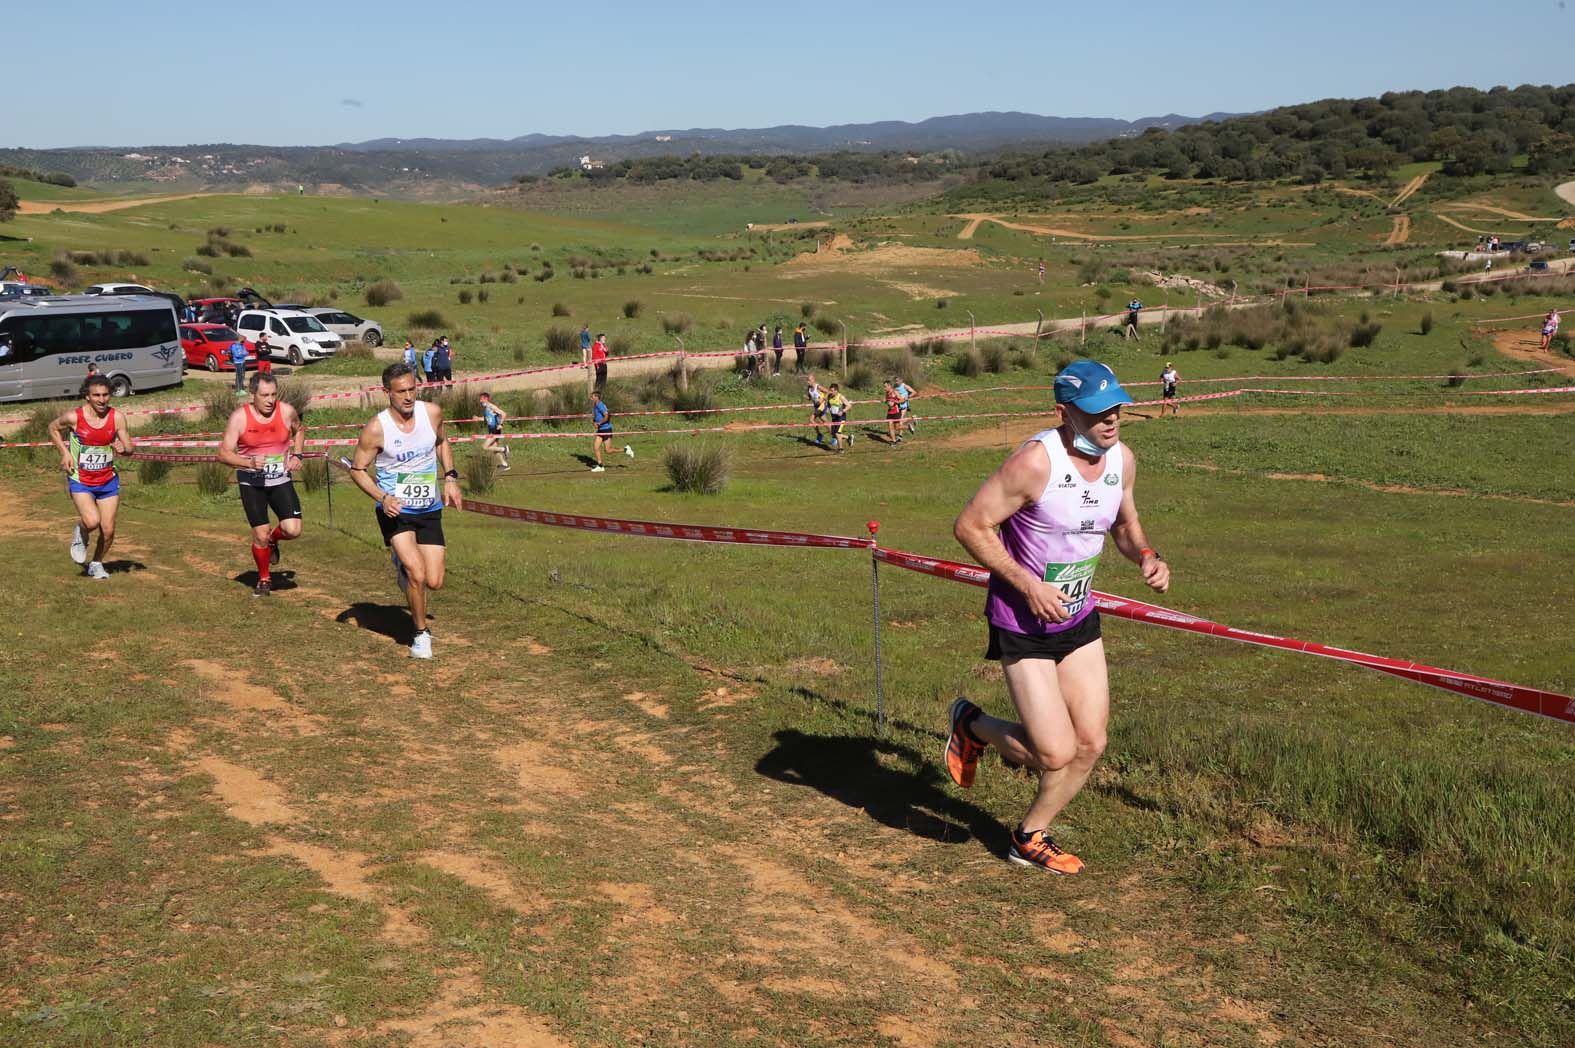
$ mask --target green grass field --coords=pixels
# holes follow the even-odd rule
[[[365,498],[342,483],[305,492],[307,538],[287,546],[274,599],[252,600],[244,526],[235,494],[203,496],[187,466],[152,484],[129,468],[111,582],[83,582],[64,553],[71,517],[49,455],[0,451],[0,518],[8,533],[0,593],[19,614],[0,656],[0,937],[0,1043],[48,1046],[675,1044],[1433,1045],[1460,1039],[1555,1047],[1575,1039],[1575,773],[1570,728],[1331,662],[1106,619],[1114,700],[1109,751],[1058,832],[1090,865],[1081,877],[1048,879],[1000,859],[1031,782],[989,757],[972,792],[953,788],[938,761],[952,696],[1008,711],[998,666],[984,662],[979,590],[883,567],[880,600],[888,732],[876,731],[868,554],[664,543],[447,513],[451,576],[433,602],[436,661],[406,659],[409,625]],[[1252,398],[1186,407],[1174,421],[1135,410],[1123,435],[1139,457],[1138,508],[1176,575],[1165,605],[1222,622],[1574,693],[1575,583],[1568,560],[1570,395],[1473,399],[1466,391],[1567,381],[1507,375],[1454,389],[1438,379],[1337,385],[1354,398]],[[30,272],[64,249],[145,251],[151,279],[176,286],[179,259],[221,224],[255,256],[210,262],[236,279],[342,296],[383,276],[406,289],[389,314],[439,307],[460,325],[460,367],[547,361],[538,338],[556,298],[596,326],[638,296],[642,316],[605,323],[638,346],[663,344],[658,317],[681,308],[696,318],[689,347],[732,346],[745,325],[811,301],[858,328],[1006,323],[1156,292],[1112,278],[1127,248],[1060,247],[1042,287],[1025,265],[1046,238],[987,224],[960,242],[961,221],[915,207],[838,222],[856,246],[831,258],[704,261],[695,252],[739,245],[680,222],[349,200],[224,197],[112,212],[18,217]],[[829,456],[796,431],[652,435],[670,421],[620,419],[638,457],[590,475],[588,439],[520,441],[488,501],[567,512],[859,535],[876,518],[886,545],[959,560],[952,519],[979,482],[1038,421],[928,423],[891,449],[863,428],[852,454]],[[1534,365],[1496,353],[1475,322],[1545,309],[1557,299],[1436,295],[1330,301],[1329,312],[1383,324],[1374,344],[1320,365],[1228,344],[1173,354],[1190,394],[1209,377],[1506,373]],[[1061,336],[998,373],[957,374],[963,347],[917,361],[925,393],[1046,384],[1065,353],[1098,355],[1130,383],[1156,378],[1165,350],[1149,328],[1143,342]],[[666,446],[689,438],[731,452],[733,478],[716,498],[675,493],[661,462]],[[1148,246],[1198,276],[1269,279],[1275,256]],[[1046,391],[1023,390],[918,402],[919,413],[1045,410]],[[763,388],[706,377],[721,407],[794,400],[790,377]],[[685,259],[577,281],[569,255],[649,258],[651,249]],[[450,286],[448,278],[556,258],[552,281]],[[1342,227],[1301,261],[1360,267],[1369,251]],[[1106,557],[1099,588],[1145,598],[1134,568]],[[634,409],[657,395],[614,372],[611,401]],[[967,264],[875,251],[897,247],[978,251]],[[501,393],[510,412],[536,413],[547,394]],[[313,409],[314,426],[357,420],[362,411]],[[898,284],[953,290],[945,310]],[[493,300],[462,309],[451,293],[486,286]],[[1078,273],[1100,254],[1112,261],[1089,287]],[[876,382],[892,358],[854,355]],[[371,361],[307,368],[308,380]],[[214,429],[191,417],[157,429]]]

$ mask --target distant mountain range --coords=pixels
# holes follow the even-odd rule
[[[540,175],[588,155],[603,162],[668,154],[815,154],[842,150],[988,153],[1008,147],[1084,143],[1140,134],[1150,126],[1171,129],[1200,121],[1225,119],[1232,114],[1217,113],[1198,118],[1172,115],[1135,120],[1050,117],[1018,112],[986,112],[930,118],[916,123],[890,121],[822,127],[787,125],[757,129],[680,129],[595,137],[530,134],[511,139],[383,139],[326,146],[277,147],[240,144],[53,149],[0,149],[0,164],[68,174],[83,183],[164,182],[217,188],[305,183],[314,187],[336,186],[351,191],[420,195],[455,194],[504,183],[521,174]]]

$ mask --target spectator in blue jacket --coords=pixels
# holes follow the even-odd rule
[[[440,340],[434,337],[432,345],[422,352],[422,371],[425,377],[424,381],[431,382],[435,380],[433,371],[434,359]]]
[[[240,394],[245,394],[245,375],[248,352],[246,343],[238,337],[229,345],[228,354],[235,371],[235,393]]]

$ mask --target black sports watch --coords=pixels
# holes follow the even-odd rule
[[[451,479],[458,480],[460,476],[456,470],[450,469],[443,474],[446,479]]]

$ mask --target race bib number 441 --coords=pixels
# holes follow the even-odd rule
[[[1098,554],[1088,559],[1071,563],[1050,563],[1045,566],[1044,581],[1058,587],[1065,596],[1065,606],[1069,616],[1078,614],[1086,604],[1092,591],[1092,583],[1099,558]]]
[[[406,509],[417,510],[429,508],[436,503],[437,495],[437,476],[435,470],[426,472],[397,473],[395,479],[395,495]]]

